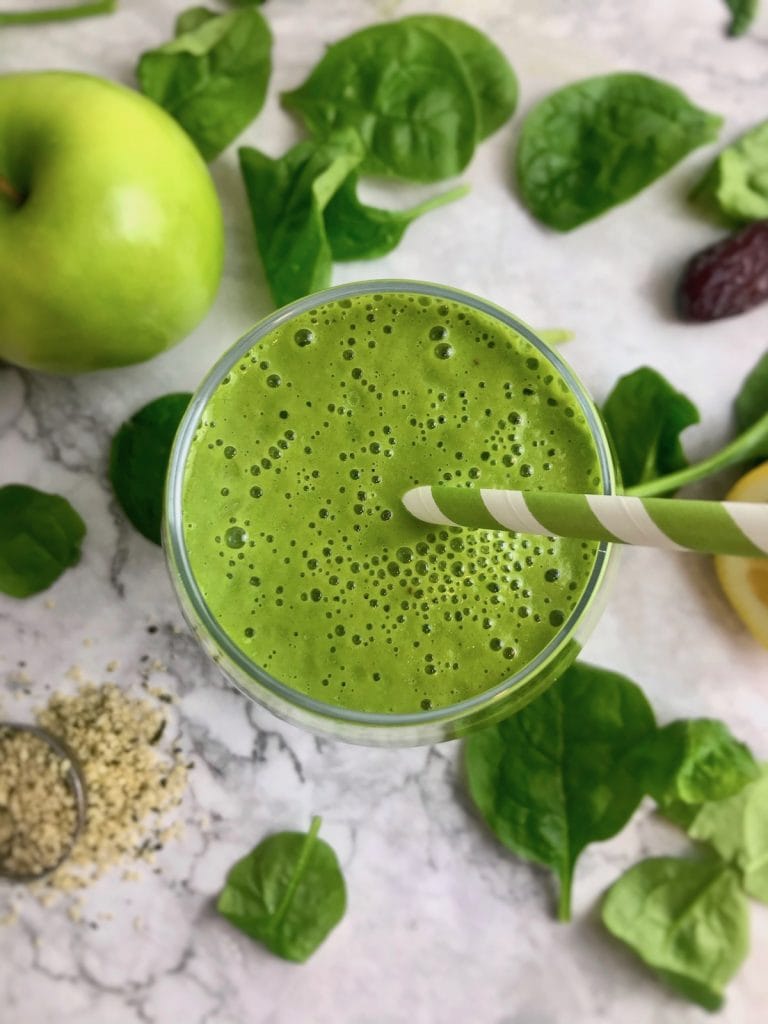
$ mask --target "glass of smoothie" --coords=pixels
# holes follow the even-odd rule
[[[344,285],[301,299],[265,318],[218,361],[190,403],[173,448],[166,494],[164,540],[171,574],[184,614],[202,644],[238,689],[288,721],[334,737],[370,744],[406,745],[453,738],[512,713],[548,686],[576,657],[601,608],[611,546],[594,542],[427,525],[412,518],[400,501],[406,489],[426,484],[611,493],[617,488],[614,464],[595,405],[575,375],[527,326],[499,307],[452,288],[414,281],[386,280]]]

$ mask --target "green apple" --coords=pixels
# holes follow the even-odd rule
[[[0,359],[34,369],[66,374],[145,361],[183,338],[202,319],[214,299],[222,273],[223,229],[220,205],[207,168],[190,139],[167,113],[139,93],[109,81],[79,73],[53,71],[0,75]]]

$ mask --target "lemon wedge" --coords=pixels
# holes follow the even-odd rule
[[[768,648],[768,559],[748,558],[721,555],[714,558],[717,576],[725,595],[739,617],[758,641]],[[768,462],[764,462],[740,478],[726,496],[727,500],[753,502],[768,502]]]

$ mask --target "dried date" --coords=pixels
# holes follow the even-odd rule
[[[755,222],[696,254],[688,263],[678,284],[676,298],[678,313],[683,320],[700,322],[714,320],[739,314],[768,299],[768,219]]]

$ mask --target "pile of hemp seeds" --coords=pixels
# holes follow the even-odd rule
[[[180,822],[166,824],[167,813],[180,804],[185,790],[189,766],[179,745],[164,753],[157,747],[166,728],[166,709],[174,697],[160,690],[149,691],[146,697],[133,697],[113,683],[83,683],[73,695],[54,694],[35,717],[38,725],[62,742],[75,757],[85,787],[86,807],[84,820],[72,844],[75,808],[71,787],[65,784],[62,761],[29,738],[35,734],[9,731],[0,741],[0,857],[5,850],[5,874],[34,875],[56,863],[71,844],[63,863],[31,887],[44,905],[55,901],[57,893],[83,889],[115,865],[128,861],[153,861],[156,853],[180,832]]]

